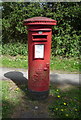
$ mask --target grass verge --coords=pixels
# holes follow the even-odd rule
[[[21,99],[24,95],[24,93],[16,84],[11,81],[2,81],[2,95],[3,93],[2,98],[2,118],[11,118],[11,116],[12,116],[14,111],[16,107],[20,106],[21,103],[22,105],[22,99]],[[25,84],[24,86],[22,85],[19,87],[23,88],[24,91],[28,89],[27,88]]]
[[[69,87],[64,90],[59,89],[54,87],[51,83],[50,92],[52,96],[54,96],[55,99],[54,100],[49,107],[50,116],[53,118],[69,118],[73,119],[77,118],[75,119],[79,119],[81,118],[80,113],[80,109],[81,105],[80,107],[81,93],[81,87],[74,87],[76,86],[72,87],[74,86]]]
[[[28,60],[27,56],[14,56],[16,57],[8,56],[2,56],[0,59],[0,63],[1,61],[0,67],[2,63],[3,68],[4,67],[8,67],[15,68],[26,68],[26,70],[28,66],[27,62]]]
[[[55,70],[53,69],[58,70],[60,70],[70,72],[79,72],[79,68],[80,64],[79,59],[75,58],[67,58],[55,57],[51,57],[51,65],[50,63],[51,70]]]
[[[44,107],[44,112],[45,110],[45,105],[47,109],[47,112],[49,113],[49,117],[52,118],[62,118],[60,119],[65,118],[79,119],[81,118],[80,113],[80,108],[81,92],[81,87],[73,86],[63,90],[59,89],[61,88],[52,83],[50,86],[50,93],[48,99],[41,101],[43,102],[39,101],[34,101],[30,100],[27,96],[27,85],[22,85],[22,84],[17,86],[16,84],[11,81],[2,81],[2,95],[3,93],[2,100],[2,114],[3,118],[14,118],[14,115],[17,119],[19,113],[20,115],[22,111],[26,113],[26,114],[28,113],[32,114],[33,110],[33,109],[29,112],[32,106],[36,104],[37,106],[37,103],[40,107],[42,103],[42,110]],[[34,110],[34,113],[37,114],[37,110]]]
[[[50,67],[52,71],[54,70],[58,70],[70,72],[79,72],[79,68],[80,64],[79,59],[73,58],[68,58],[70,59],[65,58],[55,57],[51,57]],[[4,56],[0,57],[0,66],[7,67],[23,68],[26,68],[27,70],[28,66],[28,57],[26,56],[18,55],[14,57],[10,56]]]

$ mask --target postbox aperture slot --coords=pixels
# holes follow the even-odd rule
[[[34,34],[33,39],[40,39],[38,38],[43,39],[47,39],[47,35],[35,35]]]
[[[47,35],[33,35],[33,41],[47,41]]]
[[[44,59],[44,49],[45,45],[43,44],[35,44],[34,47],[34,59]]]

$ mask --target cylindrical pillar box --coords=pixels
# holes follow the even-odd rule
[[[24,20],[24,25],[28,26],[28,89],[32,98],[38,99],[42,99],[47,97],[49,93],[49,80],[50,64],[50,58],[51,46],[52,30],[52,25],[56,25],[56,21],[52,19],[44,17],[35,17],[28,19]]]

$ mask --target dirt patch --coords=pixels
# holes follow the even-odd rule
[[[33,101],[26,99],[28,98],[23,99],[21,105],[17,106],[15,109],[13,114],[11,118],[49,118],[50,116],[49,115],[48,106],[49,106],[52,101],[53,103],[53,98],[54,100],[53,96],[49,96],[47,99],[42,101],[43,100],[39,101]]]
[[[9,85],[10,95],[9,95],[12,100],[15,99],[15,103],[12,104],[16,104],[15,105],[13,112],[11,116],[11,118],[49,118],[49,113],[48,108],[51,102],[53,101],[54,97],[50,95],[47,99],[43,100],[32,100],[28,97],[27,93],[28,92],[24,90],[27,90],[25,85],[19,85],[17,86],[14,82],[9,80]],[[16,103],[17,99],[19,102],[19,104],[17,101],[17,106]]]
[[[16,107],[12,116],[12,118],[50,118],[49,107],[55,100],[56,102],[56,99],[59,99],[53,95],[49,94],[48,98],[44,100],[35,101],[37,100],[33,101],[35,100],[31,100],[27,97],[29,96],[23,96],[21,100],[21,104]],[[67,91],[74,88],[75,86],[70,85],[66,84],[63,86],[60,85],[56,86],[54,84],[55,88],[59,89],[58,88],[62,90],[63,91]]]

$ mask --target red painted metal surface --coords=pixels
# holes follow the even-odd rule
[[[31,19],[24,20],[24,25],[27,25],[28,27],[28,86],[29,90],[36,91],[34,92],[39,92],[48,91],[49,89],[49,77],[50,65],[50,61],[51,45],[52,29],[52,25],[56,25],[56,21],[45,17],[35,17],[33,18],[29,18]],[[43,45],[44,45],[44,57],[42,58],[35,58],[35,45],[40,45],[38,44]]]
[[[57,21],[49,18],[43,17],[35,17],[31,18],[24,20],[24,25],[56,25]]]

